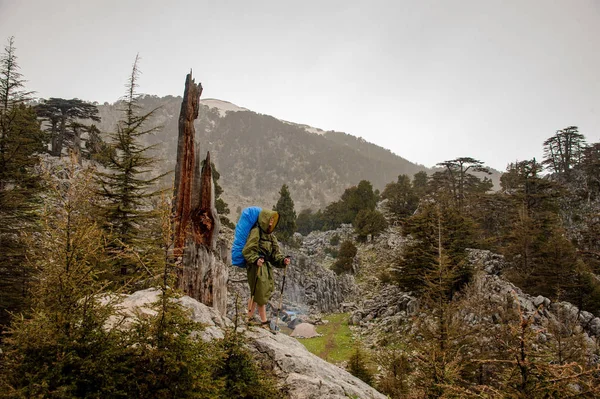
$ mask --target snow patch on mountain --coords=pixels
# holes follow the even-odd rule
[[[218,109],[220,117],[224,117],[227,112],[249,111],[249,110],[227,101],[211,98],[201,99],[200,102],[203,105],[213,108]],[[291,122],[279,119],[283,122],[290,125],[299,127],[310,133],[322,135],[326,132],[321,129],[317,128],[308,125]]]
[[[322,129],[313,127],[308,125],[291,122],[279,119],[280,121],[289,125],[295,126],[301,128],[310,133],[322,135],[326,133]]]
[[[210,98],[206,99],[200,99],[200,103],[209,107],[210,108],[214,108],[218,109],[221,117],[225,116],[227,112],[249,111],[248,109],[238,106],[232,103],[227,101]]]

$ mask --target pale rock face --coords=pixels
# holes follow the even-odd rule
[[[296,339],[281,333],[273,334],[261,328],[256,327],[246,331],[250,349],[258,356],[265,360],[273,366],[273,372],[290,399],[346,399],[350,397],[357,397],[363,399],[383,399],[387,398],[368,385],[344,370],[312,354]],[[202,339],[207,340],[223,338],[225,329],[234,326],[230,320],[221,316],[219,312],[187,296],[184,296],[177,300],[186,308],[190,309],[192,319],[207,326],[201,334]],[[159,290],[155,289],[146,289],[124,297],[119,302],[118,307],[122,315],[128,318],[141,317],[145,314],[153,314],[150,305],[158,300]]]
[[[275,373],[289,392],[289,397],[295,399],[346,399],[350,397],[355,397],[367,399],[386,398],[367,384],[340,368],[323,360],[307,351],[303,345],[295,339],[281,333],[274,335],[262,329],[258,328],[248,334],[251,339],[250,345],[259,353],[274,364]]]

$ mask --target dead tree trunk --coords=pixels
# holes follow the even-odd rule
[[[217,240],[220,228],[219,218],[215,207],[214,186],[209,152],[201,169],[200,155],[195,149],[195,135],[194,120],[198,117],[199,101],[202,90],[201,84],[195,84],[190,72],[186,78],[186,85],[179,120],[179,132],[173,204],[174,242],[174,252],[177,268],[177,287],[183,290],[187,295],[215,308],[224,315],[226,311],[227,288],[226,284],[228,275],[227,267],[221,255],[223,249],[217,248]]]

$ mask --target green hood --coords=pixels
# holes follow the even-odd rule
[[[258,219],[258,223],[261,229],[268,234],[272,233],[278,224],[279,216],[278,212],[271,210],[263,209],[260,213]],[[269,229],[269,222],[271,217],[275,218],[273,225]]]

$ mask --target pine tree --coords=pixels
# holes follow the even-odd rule
[[[289,240],[296,231],[297,227],[296,221],[297,217],[294,207],[294,203],[292,199],[287,185],[284,184],[279,191],[280,197],[273,209],[279,213],[279,220],[276,232],[278,238],[285,242]]]
[[[408,246],[399,260],[396,275],[398,283],[408,291],[423,292],[427,285],[427,277],[431,271],[437,270],[438,245],[439,231],[441,227],[441,244],[444,249],[448,262],[452,267],[452,285],[446,288],[448,297],[452,298],[453,294],[471,280],[473,271],[467,260],[467,254],[466,249],[476,247],[475,230],[472,220],[462,215],[455,208],[443,208],[433,203],[423,204],[419,213],[407,220],[405,231],[415,239],[414,243]]]
[[[469,157],[463,157],[439,163],[437,165],[444,168],[444,172],[437,172],[433,174],[429,186],[430,190],[440,198],[448,198],[462,213],[470,196],[479,193],[484,193],[491,189],[493,185],[489,179],[485,178],[482,180],[471,172],[491,174],[488,168],[483,166],[483,162]]]
[[[217,343],[217,349],[222,357],[218,360],[213,369],[213,379],[224,385],[222,393],[220,397],[229,398],[235,398],[278,399],[284,397],[281,391],[277,387],[275,379],[269,374],[264,371],[261,364],[256,362],[252,355],[245,346],[245,338],[243,332],[239,332],[234,328],[227,330],[223,340]]]
[[[7,338],[6,354],[3,360],[7,362],[0,379],[5,385],[0,391],[12,392],[13,397],[47,397],[55,395],[63,397],[87,397],[100,390],[112,362],[104,355],[118,338],[102,327],[112,313],[109,306],[101,304],[100,296],[103,286],[99,282],[98,265],[101,261],[104,240],[102,232],[94,221],[92,202],[93,194],[91,188],[92,174],[88,171],[79,169],[72,163],[62,170],[63,180],[48,175],[47,182],[46,208],[41,218],[41,234],[29,237],[32,250],[29,258],[38,272],[31,290],[32,300],[31,310],[22,317],[14,319]]]
[[[383,232],[387,226],[387,222],[382,213],[376,210],[366,210],[364,209],[359,212],[354,221],[355,231],[358,236],[358,241],[364,242],[369,235],[375,237]]]
[[[541,164],[556,173],[559,173],[569,177],[570,173],[573,168],[581,163],[585,146],[586,148],[585,137],[578,130],[577,126],[569,126],[567,128],[557,131],[555,135],[544,141],[544,160]]]
[[[15,54],[14,39],[11,37],[0,58],[0,246],[2,254],[0,258],[0,331],[8,323],[9,313],[18,311],[26,306],[26,294],[31,272],[25,261],[27,248],[23,240],[23,235],[32,231],[37,218],[38,194],[41,188],[40,181],[35,169],[39,162],[38,154],[44,151],[43,135],[36,120],[35,112],[25,104],[31,93],[23,90],[24,85]]]
[[[390,211],[396,220],[403,220],[412,215],[417,208],[419,201],[419,197],[414,191],[409,177],[405,175],[398,176],[397,182],[393,182],[386,185],[381,197],[388,200],[386,208]]]
[[[548,398],[584,397],[595,398],[600,393],[597,366],[591,366],[573,361],[565,363],[566,357],[574,356],[571,360],[581,358],[574,353],[563,352],[563,358],[556,352],[558,341],[551,342],[551,350],[540,348],[538,339],[539,329],[533,323],[539,312],[527,313],[521,308],[518,300],[514,299],[511,307],[503,316],[503,322],[500,326],[501,332],[496,334],[496,355],[488,362],[494,366],[496,374],[490,384],[497,390],[502,393],[502,397],[539,399]],[[554,326],[549,328],[557,332]],[[562,348],[567,349],[568,345]]]
[[[153,257],[150,261],[151,273],[159,279],[152,281],[152,286],[158,287],[159,293],[156,301],[149,307],[154,311],[153,315],[137,318],[127,335],[122,354],[127,358],[127,368],[121,372],[129,375],[120,382],[119,388],[126,393],[126,397],[195,398],[215,399],[223,396],[224,384],[221,380],[213,378],[214,367],[220,362],[221,353],[216,343],[206,343],[198,337],[197,332],[202,330],[202,326],[191,319],[189,310],[184,308],[180,300],[182,294],[174,289],[176,277],[175,265],[171,250],[173,237],[171,215],[171,201],[162,195],[157,205],[159,232],[155,237]]]
[[[389,395],[390,398],[401,398],[405,396],[409,393],[408,376],[413,371],[408,356],[400,350],[389,348],[385,348],[385,350],[377,354],[377,364],[381,366],[382,372],[377,381],[377,388],[381,393]]]
[[[448,397],[468,397],[465,392],[461,395],[452,396],[460,391],[462,386],[461,375],[467,366],[467,354],[472,342],[468,333],[469,327],[465,322],[460,301],[455,299],[454,293],[465,286],[457,287],[457,281],[461,281],[463,271],[461,265],[453,263],[457,255],[451,255],[445,243],[452,245],[452,241],[446,238],[453,230],[447,228],[448,223],[440,212],[436,212],[437,220],[432,220],[431,224],[434,235],[430,239],[433,248],[431,262],[426,269],[421,271],[420,284],[420,298],[421,308],[414,322],[414,334],[404,338],[406,346],[411,348],[409,355],[414,366],[413,373],[422,396],[417,397],[437,398]]]
[[[38,115],[49,123],[51,142],[51,155],[60,157],[65,143],[67,143],[70,149],[76,153],[78,161],[82,149],[81,140],[81,135],[84,129],[90,128],[80,123],[83,120],[91,120],[95,122],[100,122],[99,112],[96,105],[77,99],[50,98],[47,100],[43,100],[36,108]]]
[[[297,222],[297,230],[300,234],[304,235],[308,235],[310,232],[315,230],[314,226],[314,222],[313,211],[310,209],[303,209],[298,215],[296,222]]]
[[[361,349],[359,345],[356,345],[354,350],[348,361],[348,370],[351,374],[360,379],[367,384],[372,385],[374,379],[373,372],[369,368],[367,359],[363,349]]]
[[[336,262],[332,266],[332,270],[338,274],[347,273],[352,273],[353,269],[353,262],[355,257],[357,253],[357,249],[353,242],[349,240],[345,240],[340,246]]]
[[[140,112],[137,80],[140,72],[138,66],[139,56],[136,56],[127,86],[127,92],[123,100],[123,118],[118,123],[116,132],[110,135],[110,144],[112,151],[107,166],[110,172],[97,174],[106,203],[102,207],[105,227],[112,235],[114,251],[121,257],[116,262],[120,275],[124,276],[136,270],[140,270],[139,253],[143,253],[143,249],[147,240],[145,225],[157,215],[148,207],[148,200],[160,192],[152,188],[162,176],[145,177],[153,172],[152,168],[157,161],[147,154],[154,146],[145,146],[141,139],[159,128],[144,128],[156,110],[145,113]]]
[[[14,37],[10,37],[2,55],[0,57],[0,109],[6,111],[15,108],[15,106],[27,102],[31,97],[34,92],[24,90],[24,81],[20,72],[20,68],[17,61],[16,50],[14,43]]]
[[[158,277],[160,292],[147,317],[137,317],[130,323],[114,310],[120,295],[105,294],[105,278],[99,273],[103,271],[105,234],[94,219],[95,190],[93,186],[93,175],[73,162],[63,173],[68,178],[54,182],[43,222],[43,229],[34,261],[40,273],[36,281],[32,310],[25,317],[14,320],[0,366],[0,391],[10,397],[77,397],[96,398],[115,397],[194,398],[215,399],[223,396],[224,383],[213,379],[213,370],[220,360],[220,352],[215,344],[205,343],[196,335],[203,327],[193,321],[178,300],[180,295],[173,290],[174,272],[169,254],[171,239],[170,201],[162,201],[160,208],[162,233],[155,243],[156,249],[152,272]]]
[[[324,224],[324,228],[329,229],[334,229],[345,223],[352,223],[360,211],[364,209],[369,210],[374,210],[377,204],[378,196],[373,189],[372,185],[369,181],[363,180],[357,185],[346,189],[339,200],[328,205],[323,213]]]
[[[423,199],[427,191],[428,177],[427,173],[423,171],[414,174],[412,182],[413,191],[419,199]]]

